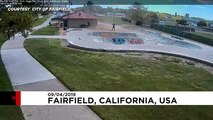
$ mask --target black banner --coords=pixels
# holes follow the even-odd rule
[[[0,95],[0,105],[20,105],[20,96],[21,94],[18,90],[18,92],[13,91],[9,91],[3,92],[1,90]]]

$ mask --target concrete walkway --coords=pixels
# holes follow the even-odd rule
[[[27,39],[30,38],[28,39],[33,38],[31,39],[38,38],[45,38],[58,39],[67,39],[67,37],[66,36],[58,35],[29,35],[27,38]]]
[[[37,30],[44,27],[48,26],[51,19],[52,18],[54,18],[56,16],[54,15],[52,16],[46,21],[44,23],[33,28],[33,30]]]
[[[25,38],[18,34],[17,34],[14,39],[6,41],[3,45],[1,49],[1,56],[6,69],[13,86],[14,90],[27,91],[67,91],[68,89],[52,74],[38,62],[26,51],[23,45]],[[100,120],[100,118],[92,111],[86,106],[21,106],[21,109],[26,120]],[[44,27],[48,25],[50,19],[48,19],[45,23],[35,28],[36,29],[38,29]],[[56,38],[55,35],[54,38]]]

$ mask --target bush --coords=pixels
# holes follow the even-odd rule
[[[81,24],[80,27],[82,28],[84,28],[89,27],[85,24]]]
[[[207,22],[203,20],[201,20],[201,21],[197,23],[197,26],[203,27],[204,25],[206,27],[207,26]]]
[[[142,24],[142,22],[138,20],[137,22],[136,20],[136,25],[141,26]]]
[[[131,19],[126,18],[122,18],[123,21],[130,23],[132,22]]]

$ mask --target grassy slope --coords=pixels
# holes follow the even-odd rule
[[[40,25],[46,21],[46,20],[52,16],[51,13],[50,15],[46,15],[41,18],[40,18],[34,22],[33,27]]]
[[[0,120],[23,120],[23,118],[20,108],[16,106],[2,106],[1,104],[0,109]],[[13,89],[11,85],[10,81],[5,68],[1,58],[1,54],[0,57],[0,91],[13,91]],[[2,46],[2,45],[5,41],[4,37],[0,34],[0,46]]]
[[[59,33],[59,28],[56,26],[46,26],[48,27],[44,27],[33,32],[32,35],[58,35]]]
[[[213,33],[201,32],[194,32],[192,33],[203,37],[209,38],[213,40]]]
[[[186,65],[185,66],[172,63],[172,62],[155,61],[121,56],[102,53],[97,53],[83,52],[81,51],[68,49],[60,47],[60,42],[56,40],[29,40],[25,42],[25,46],[30,53],[44,65],[72,90],[90,90],[94,91],[111,90],[135,90],[139,91],[144,90],[193,90],[213,90],[213,75],[201,69],[196,68],[192,66]],[[109,120],[173,120],[208,120],[213,119],[213,106],[91,106],[92,109],[103,118]]]
[[[7,91],[13,90],[9,79],[5,68],[1,58],[1,55],[0,58],[0,83],[1,81],[0,86],[0,90],[2,91],[6,90]],[[5,41],[5,39],[3,35],[1,33],[0,35],[0,46],[2,46],[2,45]]]

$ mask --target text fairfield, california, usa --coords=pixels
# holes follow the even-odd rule
[[[175,97],[161,97],[157,98],[149,97],[101,97],[97,98],[89,97],[48,97],[48,104],[52,104],[71,105],[80,105],[78,104],[87,105],[173,105],[177,104],[178,101],[177,100]]]

